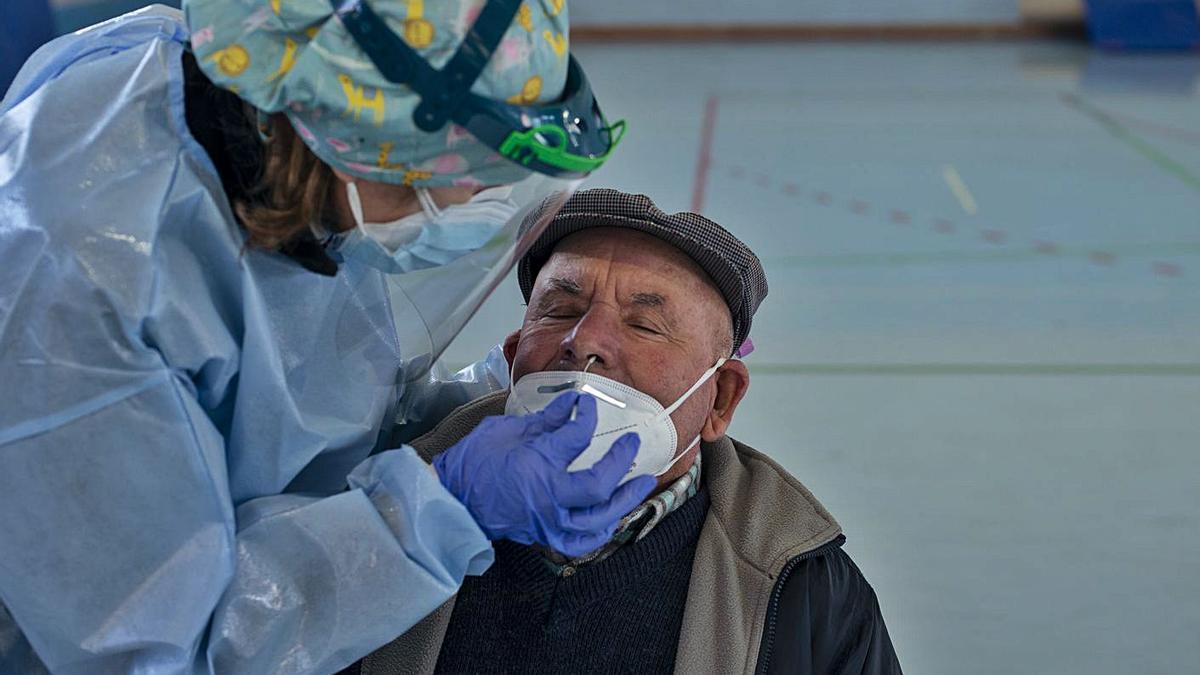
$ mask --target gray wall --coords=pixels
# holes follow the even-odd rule
[[[786,23],[799,24],[832,23],[836,24],[1012,22],[1018,19],[1018,0],[706,0],[648,2],[641,0],[593,0],[570,3],[573,25],[604,24],[689,24]]]
[[[718,24],[843,24],[852,23],[872,24],[1009,22],[1018,20],[1018,0],[701,0],[648,2],[644,0],[578,0],[570,4],[573,25]],[[69,31],[149,3],[152,0],[50,0],[58,11],[58,27],[61,32]],[[179,0],[156,0],[178,7]]]

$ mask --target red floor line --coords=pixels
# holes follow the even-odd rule
[[[699,148],[699,152],[693,186],[691,205],[691,211],[697,213],[702,212],[705,201],[709,174],[711,165],[711,156],[719,98],[715,95],[710,95],[706,101],[704,110]]]
[[[703,203],[704,191],[710,159],[711,147],[705,147],[705,143],[711,145],[711,128],[702,139],[701,160],[703,175],[698,165],[697,180],[697,189],[693,196],[694,211]],[[1153,273],[1161,277],[1181,277],[1184,272],[1183,266],[1163,261],[1154,261],[1151,266]],[[1005,245],[1009,243],[1009,232],[1002,228],[981,228],[978,234],[990,244]],[[1088,251],[1088,260],[1097,266],[1112,267],[1118,262],[1118,256],[1113,252],[1101,250]],[[1061,253],[1061,245],[1052,241],[1036,239],[1031,242],[1033,250],[1046,256],[1055,256]],[[932,218],[933,229],[942,234],[953,234],[957,229],[955,223],[948,218]],[[905,209],[886,209],[890,221],[900,224],[912,223],[912,214]],[[871,204],[865,200],[851,197],[849,204],[851,211],[861,215]],[[825,207],[831,205],[835,198],[827,190],[814,193],[817,202]],[[768,187],[773,179],[770,175],[754,174],[753,184],[761,188]],[[746,170],[739,165],[731,165],[729,171],[734,179],[746,178]],[[715,97],[710,97],[709,103],[714,109],[710,116],[706,106],[706,127],[715,120]],[[782,190],[786,193],[799,192],[799,184],[784,181]]]

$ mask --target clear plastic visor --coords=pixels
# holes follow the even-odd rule
[[[497,231],[480,249],[466,253],[447,263],[426,269],[385,275],[385,283],[394,325],[405,361],[403,377],[408,383],[424,376],[486,299],[543,232],[551,220],[579,185],[579,180],[555,178],[539,174],[532,174],[515,185],[509,198],[517,207],[515,213],[502,222],[486,223]],[[479,218],[501,218],[498,214],[482,212]]]

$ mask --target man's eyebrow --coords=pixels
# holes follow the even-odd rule
[[[579,284],[572,280],[560,277],[552,277],[547,280],[547,284],[551,289],[573,295],[580,295],[582,290]]]
[[[631,297],[632,304],[648,307],[662,307],[666,305],[666,301],[664,297],[655,293],[634,293]]]

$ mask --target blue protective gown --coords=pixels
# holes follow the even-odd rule
[[[505,365],[498,353],[449,382],[429,382],[400,391],[404,361],[379,272],[346,263],[334,277],[319,276],[280,255],[246,250],[211,161],[185,127],[181,63],[187,33],[178,13],[159,8],[53,41],[29,61],[0,107],[0,574],[0,673],[27,672],[47,665],[53,672],[331,672],[401,633],[452,595],[466,573],[481,573],[491,561],[491,546],[469,515],[410,448],[386,449],[392,420],[427,416],[505,384]]]

